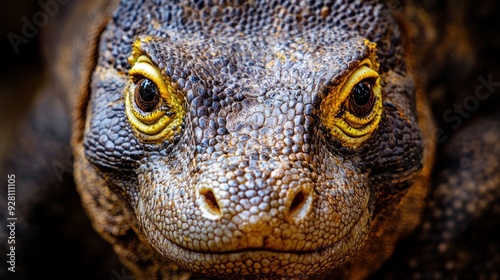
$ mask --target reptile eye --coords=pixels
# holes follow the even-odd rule
[[[359,66],[346,76],[338,86],[331,87],[330,91],[321,103],[321,120],[323,124],[328,130],[332,138],[339,140],[345,146],[353,148],[357,148],[366,141],[377,128],[380,121],[383,109],[382,96],[382,91],[380,81],[380,77],[377,71],[379,67],[375,53],[375,45],[368,42],[368,47],[372,49],[372,55],[359,63]]]
[[[154,110],[158,105],[160,100],[160,96],[158,87],[150,80],[146,78],[139,80],[135,92],[135,101],[137,105],[142,111],[146,112],[150,112]]]
[[[146,142],[151,142],[158,143],[170,139],[181,130],[185,112],[184,103],[181,93],[174,88],[164,77],[161,72],[147,56],[143,54],[139,47],[142,41],[138,41],[138,43],[133,45],[134,50],[129,60],[132,66],[129,72],[130,78],[129,86],[125,90],[125,112],[129,122],[137,137]]]
[[[348,110],[357,116],[362,117],[368,115],[373,108],[375,101],[373,90],[372,82],[366,80],[362,80],[364,81],[358,83],[354,86],[352,90],[347,104]]]

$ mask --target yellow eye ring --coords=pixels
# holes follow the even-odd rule
[[[364,59],[359,65],[344,81],[340,86],[333,89],[322,102],[322,122],[330,131],[331,136],[341,141],[342,145],[354,148],[358,147],[368,139],[378,126],[383,111],[382,94],[379,75],[376,71],[375,57]]]
[[[130,123],[137,135],[143,140],[147,142],[157,142],[167,140],[177,132],[180,131],[185,113],[183,106],[182,100],[174,87],[165,81],[159,70],[158,70],[147,56],[141,55],[135,60],[129,73],[131,80],[125,92],[125,112]],[[147,81],[146,90],[152,103],[145,107],[137,102],[142,98],[136,95],[144,92],[139,87],[144,86],[144,81]],[[151,96],[159,93],[159,97]]]

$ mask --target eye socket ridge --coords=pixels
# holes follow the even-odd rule
[[[343,107],[354,115],[360,118],[363,118],[369,115],[374,107],[375,101],[380,95],[380,81],[379,74],[370,67],[371,63],[369,59],[365,59],[355,71],[350,75],[342,86],[340,92],[340,99],[345,100]]]
[[[160,72],[153,64],[150,59],[145,56],[146,55],[141,55],[137,60],[129,72],[129,74],[132,78],[132,82],[138,86],[143,79],[147,79],[151,81],[155,84],[159,91],[160,96],[164,98],[164,99],[168,99],[169,94],[169,90],[167,84],[162,76]]]

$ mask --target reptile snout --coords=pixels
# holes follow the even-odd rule
[[[310,249],[288,241],[288,237],[283,235],[295,235],[295,239],[305,239],[308,229],[301,228],[303,220],[308,218],[313,219],[315,214],[313,210],[315,195],[313,188],[314,182],[309,171],[303,170],[291,162],[281,162],[277,160],[263,161],[249,161],[242,156],[237,162],[249,162],[246,168],[231,167],[229,162],[234,159],[219,159],[217,163],[208,164],[204,171],[195,180],[196,197],[195,204],[196,210],[194,219],[203,221],[207,231],[224,232],[220,239],[214,238],[214,246],[208,246],[208,252],[227,252],[251,249],[265,249],[280,251],[298,251]],[[184,233],[190,235],[190,231]]]
[[[193,271],[211,274],[220,274],[226,270],[219,266],[223,264],[230,270],[241,262],[251,263],[256,267],[246,270],[245,274],[257,268],[264,274],[301,273],[307,274],[316,273],[335,264],[342,263],[360,247],[368,232],[371,215],[369,208],[369,194],[364,178],[348,173],[351,167],[333,158],[325,173],[319,174],[304,154],[298,153],[288,158],[277,156],[264,159],[255,152],[253,156],[226,154],[204,161],[197,161],[189,177],[167,176],[162,167],[146,176],[157,178],[144,200],[152,203],[139,203],[137,208],[143,216],[141,225],[148,239],[162,255]],[[182,183],[181,192],[172,187],[180,184]],[[160,158],[154,165],[159,166],[163,162]]]
[[[231,201],[244,208],[248,208],[251,215],[250,217],[242,217],[242,219],[251,218],[248,222],[249,226],[247,231],[251,231],[252,226],[258,231],[261,230],[263,219],[265,224],[269,218],[267,214],[258,216],[259,212],[268,211],[269,209],[268,201],[262,201],[260,195],[264,190],[247,189],[246,185],[237,185],[234,180],[227,180],[223,177],[222,181],[230,181],[231,185],[228,189],[225,184],[217,181],[205,181],[197,187],[197,194],[198,198],[197,203],[201,213],[205,218],[217,220],[221,220],[225,218],[224,213],[234,214],[229,207],[233,206]],[[277,211],[272,211],[276,215],[281,214],[289,223],[299,222],[311,213],[314,198],[312,183],[308,179],[307,182],[298,183],[292,182],[289,189],[282,194],[277,194],[280,196]],[[275,169],[269,176],[275,180],[283,178],[285,171],[282,169]],[[223,189],[219,189],[222,185]]]
[[[257,190],[248,188],[243,184],[228,189],[216,183],[202,185],[199,189],[198,205],[203,217],[207,219],[212,219],[223,226],[228,224],[237,229],[231,236],[226,237],[226,242],[222,241],[220,245],[226,250],[233,251],[245,249],[268,249],[282,251],[299,251],[304,249],[281,238],[282,229],[292,231],[302,235],[294,226],[311,213],[314,196],[311,182],[289,184],[293,186],[286,191],[274,193],[274,190],[263,188]]]

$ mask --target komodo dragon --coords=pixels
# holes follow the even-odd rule
[[[193,1],[125,1],[117,2],[80,1],[67,10],[65,23],[50,39],[57,44],[46,52],[53,59],[52,78],[38,104],[39,113],[50,111],[59,119],[72,115],[72,148],[74,156],[74,179],[84,207],[96,231],[112,245],[119,258],[138,279],[201,279],[207,277],[231,279],[364,279],[382,267],[376,277],[436,278],[499,277],[499,261],[498,228],[500,188],[500,123],[498,115],[484,114],[456,133],[437,130],[432,114],[430,82],[465,56],[464,66],[478,64],[464,31],[441,26],[436,16],[416,3],[369,1],[221,1]],[[498,84],[488,75],[479,78],[481,97],[498,106],[498,96],[487,92]],[[392,255],[399,240],[410,237],[396,257],[382,266]],[[463,10],[465,6],[451,1],[446,11]],[[461,100],[459,92],[447,101]],[[463,66],[463,73],[476,69]],[[416,234],[410,235],[421,224]]]

